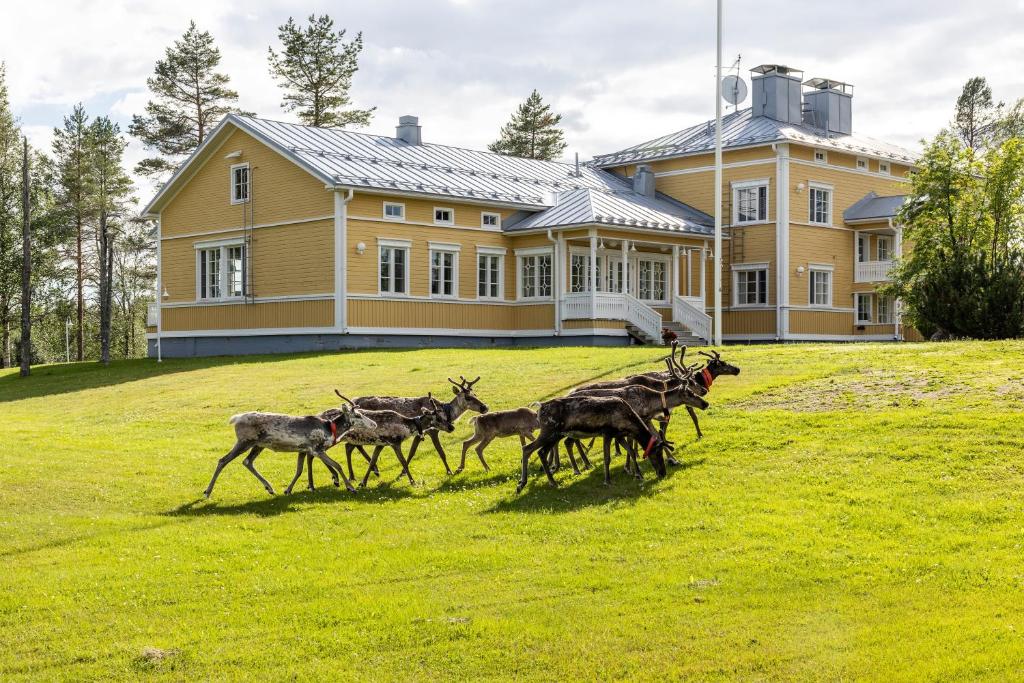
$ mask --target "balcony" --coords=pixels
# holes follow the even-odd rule
[[[855,276],[855,283],[861,283],[885,282],[891,280],[890,272],[894,264],[890,259],[883,261],[866,261],[856,263]]]

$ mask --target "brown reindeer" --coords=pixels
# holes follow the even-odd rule
[[[541,429],[537,413],[526,407],[510,410],[491,412],[473,417],[471,421],[474,427],[474,434],[462,444],[461,462],[455,472],[462,472],[465,466],[467,451],[471,445],[476,444],[475,450],[485,471],[490,469],[483,456],[484,449],[497,437],[519,436],[521,445],[524,449],[528,439],[532,441],[534,431]]]

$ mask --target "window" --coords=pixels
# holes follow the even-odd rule
[[[809,192],[809,222],[817,224],[831,225],[831,189],[823,186],[815,186],[811,185]]]
[[[652,301],[661,302],[665,300],[666,268],[665,262],[661,260],[639,259],[637,263],[637,298],[646,301]]]
[[[383,216],[385,220],[403,221],[405,217],[405,205],[401,203],[389,202],[384,202],[383,207]]]
[[[571,254],[570,261],[570,292],[576,293],[583,292],[589,292],[591,288],[590,269],[590,261],[589,252],[576,252]],[[597,290],[602,292],[604,283],[601,277],[603,270],[603,256],[596,256],[597,274]]]
[[[409,247],[408,243],[396,241],[385,241],[381,240],[379,250],[379,278],[380,292],[386,294],[408,294],[408,263]]]
[[[877,261],[887,261],[891,259],[891,243],[889,237],[877,237]]]
[[[861,157],[856,158],[856,169],[863,171],[869,171],[869,163],[867,158]]]
[[[823,150],[814,150],[814,158],[815,162],[822,163],[827,163],[827,153]]]
[[[230,195],[232,204],[245,203],[249,201],[250,191],[249,165],[246,163],[231,166],[230,172],[231,186],[231,193]]]
[[[879,161],[879,173],[884,174],[890,174],[890,166],[889,162],[885,161]]]
[[[497,249],[484,251],[483,248],[478,248],[478,298],[498,299],[503,298],[503,252]]]
[[[243,298],[247,293],[247,277],[246,246],[240,241],[205,246],[200,246],[197,250],[198,267],[197,280],[198,299]]]
[[[763,222],[768,220],[768,187],[766,183],[734,185],[734,201],[735,205],[734,218],[734,223],[740,224],[744,223]]]
[[[736,306],[767,305],[767,267],[763,268],[736,270],[735,277]]]
[[[868,324],[872,322],[872,315],[871,294],[865,293],[856,293],[856,320],[857,324]]]
[[[527,254],[520,257],[520,297],[525,298],[535,298],[550,297],[552,290],[552,257],[550,253]]]
[[[622,284],[622,273],[623,271],[621,258],[609,258],[608,267],[605,273],[605,290],[611,292],[620,293],[623,291]]]
[[[885,324],[893,324],[893,300],[889,297],[879,297],[877,306],[878,322]]]
[[[434,297],[457,297],[458,289],[457,277],[458,265],[458,245],[431,245],[430,254],[430,294]]]
[[[860,264],[867,260],[867,237],[858,235],[857,240],[857,260]]]
[[[500,228],[501,224],[501,215],[498,213],[482,212],[481,217],[481,227],[488,228]]]
[[[454,225],[454,209],[434,207],[434,223],[438,225]]]
[[[809,272],[809,304],[813,306],[825,306],[830,307],[832,304],[832,270],[816,269],[812,268]]]

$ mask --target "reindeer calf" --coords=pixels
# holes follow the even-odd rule
[[[472,444],[477,444],[475,450],[485,471],[489,471],[489,467],[484,458],[483,451],[493,439],[501,437],[520,436],[521,447],[525,447],[527,440],[533,440],[533,432],[540,429],[539,417],[535,411],[525,407],[511,410],[492,412],[473,417],[471,421],[475,429],[473,436],[463,442],[461,461],[455,472],[460,473],[465,467],[467,451]]]

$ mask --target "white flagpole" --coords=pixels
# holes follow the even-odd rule
[[[723,0],[717,0],[717,43],[716,84],[715,171],[714,205],[715,209],[714,259],[714,345],[722,345],[722,337],[722,30]]]

